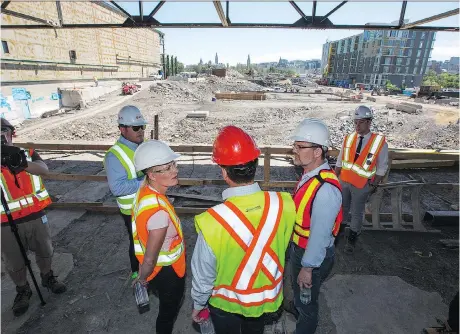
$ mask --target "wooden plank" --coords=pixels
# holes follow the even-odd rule
[[[166,195],[172,197],[177,197],[191,199],[207,201],[213,202],[220,203],[223,201],[222,199],[210,196],[208,196],[193,194],[180,193],[172,192],[167,192]]]
[[[391,192],[391,199],[392,215],[393,227],[396,228],[400,229],[402,226],[402,194],[403,186],[399,186],[397,187],[392,189]]]
[[[434,160],[459,161],[460,154],[460,150],[442,150],[438,151],[434,150],[389,148],[390,154],[394,160]],[[86,142],[59,142],[53,141],[31,142],[19,142],[14,143],[18,146],[25,148],[32,148],[40,150],[50,150],[77,151],[81,150],[86,151],[106,151],[114,144],[110,143],[99,143],[95,144]],[[184,153],[191,152],[201,152],[212,153],[212,145],[174,144],[169,146],[175,151]],[[264,152],[268,152],[271,154],[285,154],[287,155],[292,153],[292,147],[288,146],[263,146],[259,148]],[[337,157],[339,152],[337,149],[330,149],[328,154],[333,157]],[[423,161],[418,162],[423,164]]]
[[[451,167],[455,165],[456,161],[452,160],[433,160],[419,159],[414,160],[395,160],[392,162],[391,169],[396,170],[404,169],[423,168],[434,168],[447,167]]]
[[[264,184],[268,184],[270,181],[270,170],[271,156],[269,152],[266,152],[264,156],[264,163],[263,167],[264,171]]]

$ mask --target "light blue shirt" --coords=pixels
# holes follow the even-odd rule
[[[192,284],[191,295],[194,302],[194,309],[199,310],[203,309],[206,305],[212,293],[214,287],[214,283],[217,276],[216,268],[217,264],[216,258],[212,250],[206,242],[201,232],[199,234],[195,246],[191,262],[192,276]],[[237,196],[247,196],[262,190],[257,183],[252,183],[254,184],[225,189],[222,194],[223,200]]]
[[[107,152],[104,162],[104,167],[106,171],[109,187],[113,195],[116,197],[128,195],[136,193],[139,188],[141,183],[144,179],[144,176],[129,180],[128,175],[125,169],[122,164],[116,156],[112,152]],[[132,142],[121,136],[118,140],[121,143],[127,146],[135,151],[138,146],[138,144]]]
[[[342,195],[340,190],[336,187],[328,183],[324,183],[320,188],[317,193],[313,203],[311,218],[310,234],[307,247],[301,261],[302,267],[315,268],[319,268],[324,259],[326,254],[326,249],[330,247],[334,244],[335,237],[331,233],[337,216],[341,208],[342,202]],[[320,170],[331,168],[325,159],[323,164],[317,168],[303,175],[299,184],[299,187],[316,175],[318,175]]]

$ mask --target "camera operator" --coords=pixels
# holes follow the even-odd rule
[[[1,135],[2,141],[1,164],[1,187],[14,222],[17,226],[20,239],[25,249],[35,252],[37,265],[41,274],[42,286],[57,294],[66,291],[66,286],[57,280],[51,269],[53,250],[49,225],[44,209],[51,204],[51,200],[44,186],[40,176],[48,173],[48,168],[37,153],[32,149],[22,151],[18,148],[13,146],[12,139],[14,128],[6,119],[1,118]],[[32,292],[28,282],[25,261],[15,236],[11,229],[5,209],[2,204],[1,209],[1,252],[2,258],[9,275],[16,286],[17,294],[12,307],[15,316],[19,316],[27,311]]]

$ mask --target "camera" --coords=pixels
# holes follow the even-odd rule
[[[10,169],[14,173],[18,173],[26,168],[27,168],[28,164],[24,150],[17,147],[7,145],[6,137],[3,134],[1,137],[1,165],[6,167]]]

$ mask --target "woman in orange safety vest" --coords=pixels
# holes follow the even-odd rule
[[[174,321],[178,314],[184,293],[185,281],[185,248],[180,220],[166,197],[166,192],[169,187],[177,185],[178,181],[178,172],[175,160],[181,155],[174,153],[163,141],[151,140],[141,144],[135,151],[134,160],[136,172],[143,171],[145,175],[145,180],[138,190],[133,204],[132,219],[132,226],[135,254],[140,263],[139,274],[134,283],[139,282],[155,292],[159,298],[159,312],[156,323],[156,333],[172,333]]]

